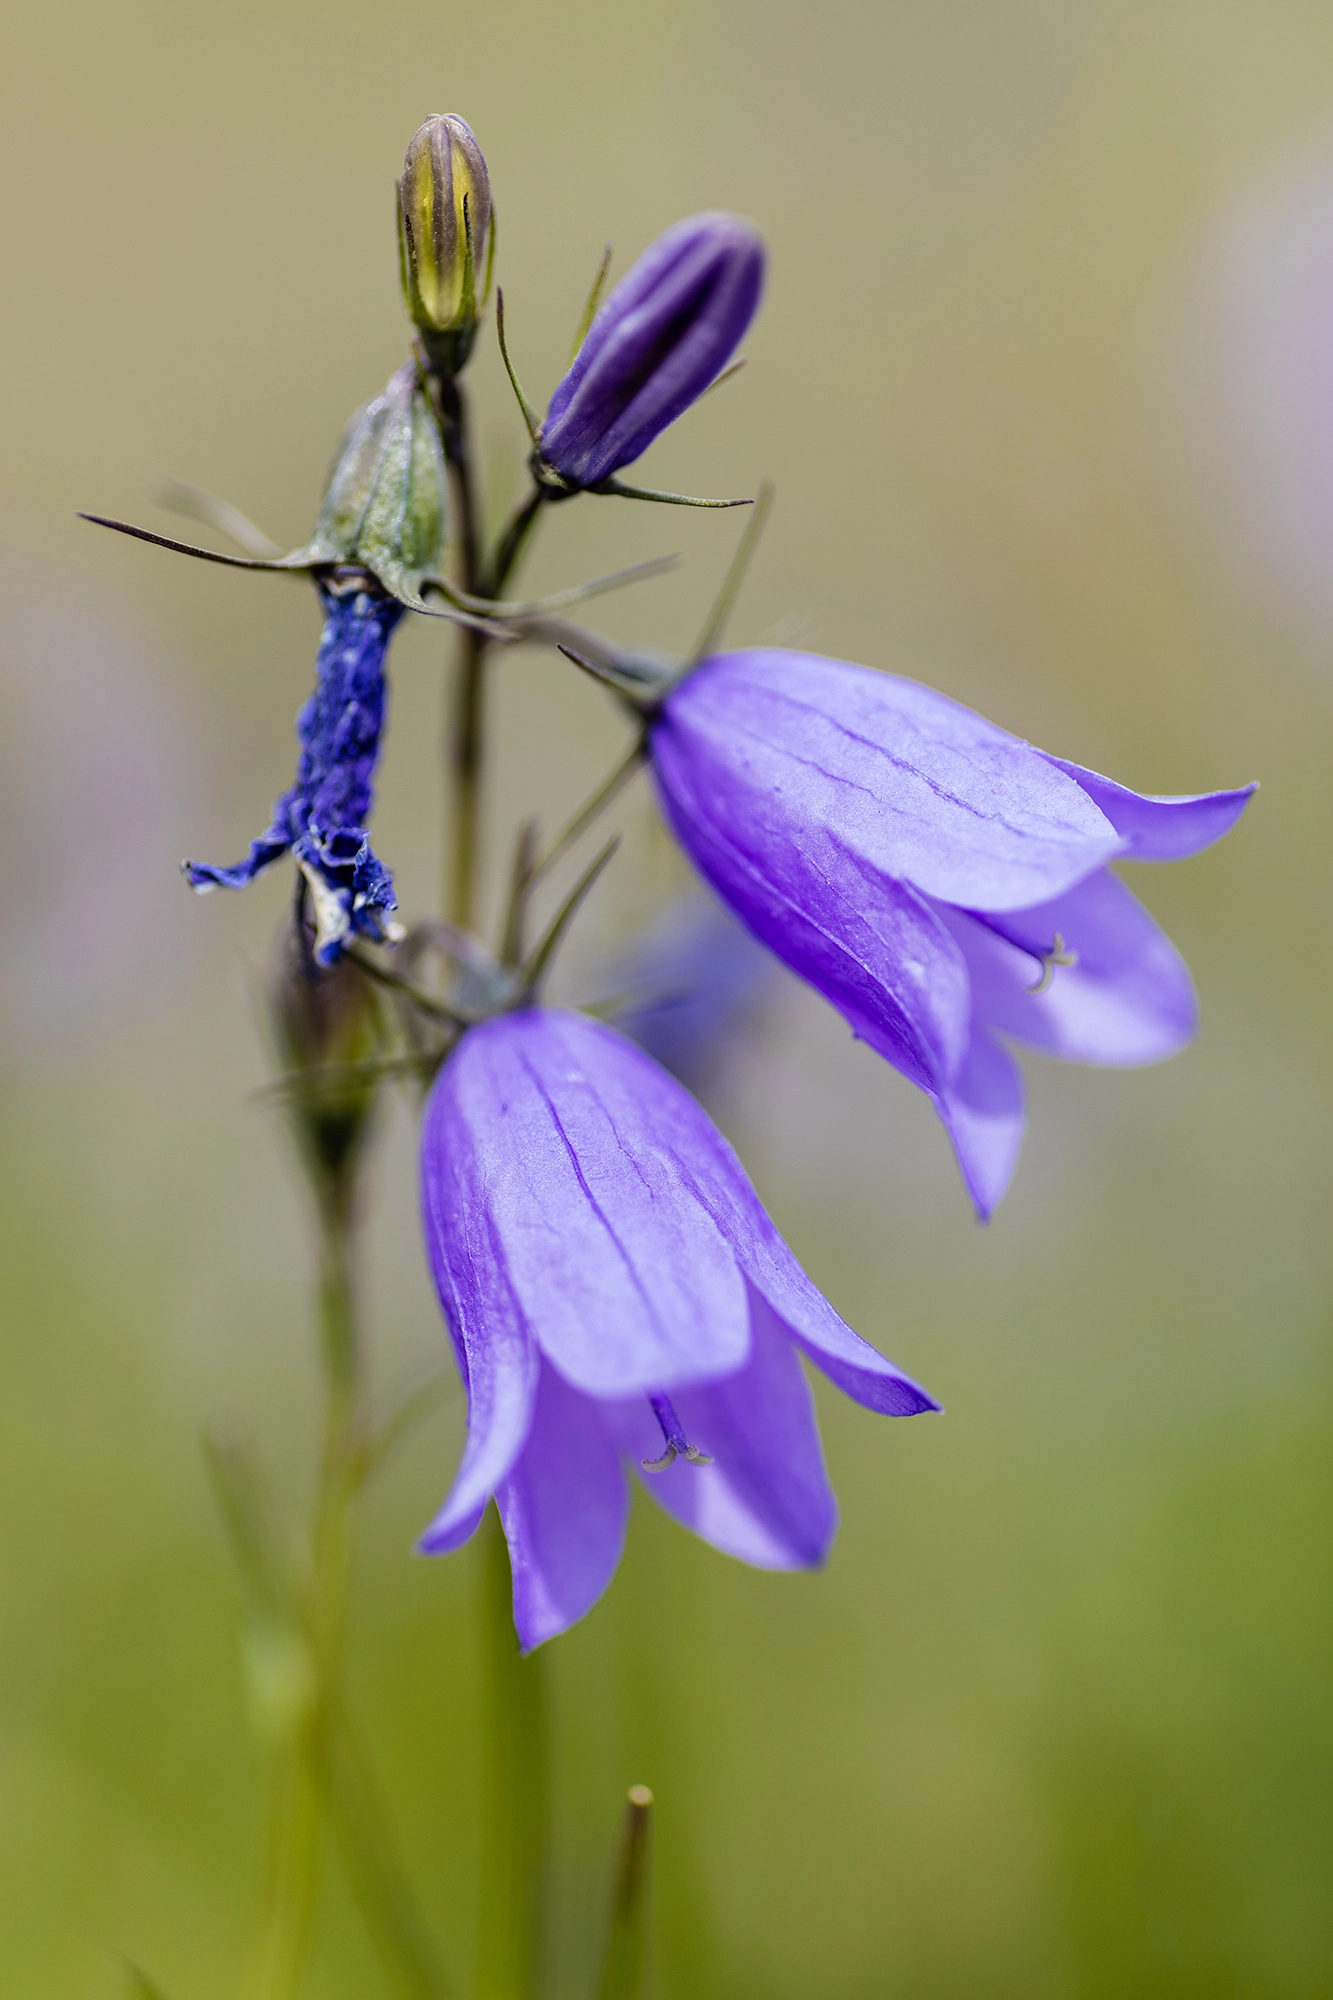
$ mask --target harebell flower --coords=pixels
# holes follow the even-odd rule
[[[628,1510],[625,1463],[649,1471],[649,1490],[664,1508],[723,1551],[765,1568],[810,1567],[825,1557],[836,1521],[800,1351],[859,1403],[888,1416],[936,1409],[931,1397],[848,1328],[805,1274],[762,1207],[734,1153],[687,1090],[613,1029],[574,1013],[535,1009],[501,1016],[467,1034],[436,1080],[422,1126],[422,1184],[428,1255],[469,1395],[468,1445],[452,1494],[422,1543],[431,1553],[454,1549],[475,1531],[488,1498],[496,1496],[513,1560],[515,1623],[530,1648],[580,1618],[609,1582],[621,1554]]]
[[[543,419],[518,387],[496,289],[496,336],[530,436],[529,490],[490,536],[463,379],[489,300],[497,229],[487,163],[465,119],[429,116],[412,139],[394,197],[409,356],[346,428],[310,542],[286,555],[225,502],[179,487],[175,504],[233,538],[239,557],[89,516],[197,558],[312,579],[324,618],[313,693],[298,717],[299,770],[242,862],[184,864],[194,889],[239,888],[288,853],[299,870],[275,1023],[287,1070],[274,1087],[294,1123],[316,1217],[324,1427],[312,1514],[300,1561],[270,1522],[248,1448],[215,1447],[213,1465],[246,1578],[254,1638],[282,1640],[281,1700],[267,1702],[274,1769],[268,1866],[244,1989],[246,2000],[296,2000],[306,1968],[324,1824],[335,1825],[368,1923],[401,1990],[432,2000],[448,1988],[349,1721],[340,1665],[356,1503],[365,1481],[437,1385],[428,1380],[385,1411],[371,1394],[354,1239],[378,1094],[397,1078],[424,1100],[420,1155],[425,1248],[468,1402],[467,1439],[452,1488],[420,1546],[445,1553],[485,1528],[485,1803],[476,1990],[498,2000],[544,1991],[537,1913],[543,1868],[544,1705],[535,1650],[589,1612],[621,1560],[633,1475],[672,1517],[727,1555],[773,1571],[819,1566],[837,1526],[805,1364],[871,1411],[896,1417],[939,1409],[931,1395],[855,1333],[808,1277],[768,1216],[737,1157],[681,1080],[708,1078],[705,1045],[740,1031],[764,947],[833,1003],[860,1037],[930,1096],[947,1128],[979,1215],[989,1216],[1012,1174],[1023,1127],[1022,1085],[1010,1045],[1112,1066],[1159,1060],[1193,1034],[1196,1005],[1187,967],[1111,864],[1185,857],[1230,830],[1254,789],[1148,798],[1043,752],[919,683],[804,652],[718,649],[743,562],[734,569],[691,662],[624,650],[565,618],[569,605],[663,567],[661,560],[522,604],[506,595],[544,513],[588,493],[695,506],[749,505],[627,486],[619,475],[732,367],[762,297],[766,252],[751,222],[713,210],[668,228],[600,303],[605,262]],[[649,986],[626,1022],[677,1074],[593,1014],[544,1005],[543,980],[571,922],[615,850],[608,844],[534,931],[539,897],[621,785],[646,761],[666,820],[692,864],[759,946],[718,913],[628,954]],[[530,818],[518,830],[495,925],[482,925],[489,668],[495,649],[521,641],[554,645],[611,686],[636,725],[623,760],[547,846]],[[408,612],[459,626],[446,737],[447,889],[442,910],[405,927],[368,831],[387,710],[386,652]],[[632,1810],[603,1993],[641,1992],[646,1791]]]
[[[1195,853],[1228,832],[1255,787],[1191,797],[1143,797],[1075,764],[1049,756],[930,688],[899,677],[812,655],[767,649],[716,655],[682,678],[655,707],[647,736],[659,797],[676,836],[703,876],[761,940],[844,1013],[854,1032],[932,1097],[947,1128],[979,1215],[989,1217],[1012,1176],[1024,1124],[1022,1084],[1007,1038],[1070,1060],[1116,1066],[1154,1062],[1175,1052],[1195,1033],[1196,1002],[1187,967],[1152,918],[1106,865],[1115,860],[1174,860]]]

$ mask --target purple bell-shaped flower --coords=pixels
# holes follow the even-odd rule
[[[1024,1122],[1022,1077],[1005,1044],[1009,1038],[1071,1061],[1132,1066],[1168,1057],[1193,1036],[1197,1011],[1189,972],[1168,939],[1107,864],[1117,860],[1176,860],[1208,846],[1233,826],[1255,787],[1191,797],[1146,797],[1038,750],[942,695],[913,681],[814,655],[766,649],[715,655],[677,683],[655,712],[648,733],[655,779],[670,825],[703,876],[761,940],[843,1012],[855,1032],[932,1097],[948,1130],[979,1215],[987,1218],[1006,1188],[1016,1161]]]
[[[619,1561],[629,1512],[625,1467],[635,1466],[662,1507],[719,1549],[758,1566],[785,1569],[819,1564],[837,1521],[801,1353],[866,1408],[904,1416],[939,1406],[839,1319],[779,1236],[730,1147],[685,1088],[615,1031],[577,1014],[536,1009],[497,1017],[467,1033],[434,1082],[422,1129],[423,1210],[428,1256],[468,1393],[468,1444],[451,1494],[421,1544],[430,1553],[454,1549],[472,1535],[491,1496],[497,1502],[512,1556],[515,1623],[527,1649],[581,1618],[607,1586]]]

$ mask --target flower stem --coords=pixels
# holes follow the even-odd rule
[[[543,1654],[521,1657],[514,1628],[510,1562],[498,1511],[488,1506],[480,1533],[484,1698],[482,1855],[476,2000],[532,2000],[536,1990],[547,1815],[547,1708]]]
[[[483,596],[498,600],[519,566],[544,504],[549,496],[544,488],[535,485],[532,493],[513,515],[500,540],[484,580]]]
[[[533,2000],[538,1976],[539,1921],[545,1861],[547,1809],[547,1728],[543,1662],[521,1657],[513,1622],[511,1570],[502,1524],[492,1503],[481,1526],[481,1597],[485,1701],[479,1943],[475,2000]],[[467,627],[460,631],[446,759],[451,839],[446,885],[446,914],[461,931],[475,928],[480,862],[479,830],[485,741],[486,635]],[[539,486],[515,512],[488,562],[483,560],[477,527],[480,517],[466,395],[452,380],[438,389],[440,431],[459,523],[457,540],[463,588],[473,596],[498,599],[517,570],[542,511],[544,494]]]
[[[330,1817],[362,1909],[401,1992],[415,2000],[442,2000],[450,1989],[436,1958],[434,1943],[404,1873],[356,1732],[346,1711],[340,1711],[330,1731],[329,1778]]]
[[[459,633],[459,650],[455,673],[454,707],[448,747],[452,812],[451,868],[446,905],[447,915],[461,928],[473,928],[479,855],[480,786],[483,752],[486,640],[483,634],[465,629]]]
[[[638,1784],[630,1789],[622,1830],[609,1938],[597,2000],[642,2000],[647,1984],[647,1914],[649,1883],[649,1847],[653,1798],[648,1788]]]
[[[460,629],[446,761],[452,816],[445,908],[450,918],[462,928],[474,928],[479,866],[479,830],[484,743],[487,635],[470,628]],[[462,587],[473,598],[498,599],[517,569],[540,514],[544,496],[539,487],[515,513],[488,564],[482,557],[478,524],[480,516],[466,393],[454,379],[439,382],[437,413],[458,525],[457,538]]]
[[[320,1202],[320,1340],[325,1388],[323,1436],[303,1618],[292,1636],[293,1682],[277,1755],[266,1872],[259,1921],[243,1991],[246,2000],[296,2000],[304,1976],[317,1886],[331,1721],[344,1622],[350,1546],[350,1508],[359,1482],[364,1449],[363,1376],[352,1280],[352,1203],[349,1185],[340,1176],[324,1188]]]
[[[534,861],[523,877],[522,887],[525,892],[536,886],[564,856],[607,806],[611,804],[645,759],[646,743],[642,734],[636,738],[605,780],[597,788],[541,856]]]
[[[479,851],[479,825],[484,747],[486,654],[490,642],[485,634],[466,627],[459,632],[453,715],[448,748],[453,817],[448,915],[462,928],[474,927]],[[520,563],[539,516],[545,495],[538,487],[513,516],[486,571],[466,580],[464,588],[481,597],[499,599]],[[456,432],[457,483],[471,490],[472,478],[468,452],[465,405],[460,405],[463,414]],[[473,496],[469,518],[476,514]]]

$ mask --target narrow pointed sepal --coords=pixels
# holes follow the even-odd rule
[[[99,525],[168,550],[209,562],[251,570],[277,570],[300,571],[313,567],[307,548],[276,558],[231,555],[168,537],[119,519],[79,510],[77,517],[94,525]]]
[[[497,337],[503,363],[512,389],[534,448],[539,445],[541,430],[540,419],[524,393],[508,351],[505,327],[504,295],[502,289],[497,288],[496,299],[496,323]]]
[[[649,657],[618,653],[609,648],[584,649],[556,639],[557,649],[569,660],[620,697],[638,716],[648,718],[657,712],[675,684],[678,672],[673,664],[665,664]]]
[[[422,578],[421,589],[441,596],[454,608],[491,621],[516,621],[548,615],[609,592],[668,573],[683,560],[678,553],[638,563],[543,598],[523,601],[494,600],[469,594],[439,575]]]
[[[82,518],[164,548],[210,562],[254,570],[309,572],[344,568],[365,570],[398,603],[421,614],[458,619],[458,613],[430,609],[421,596],[423,581],[438,569],[444,541],[446,477],[438,430],[419,383],[415,361],[397,370],[384,391],[354,415],[344,433],[310,542],[277,557],[234,556],[190,544],[112,518],[83,513]]]
[[[610,478],[586,489],[595,493],[657,503],[708,509],[724,509],[754,505],[754,500],[749,497],[721,499],[689,496],[667,491],[642,488],[626,484],[615,478]]]

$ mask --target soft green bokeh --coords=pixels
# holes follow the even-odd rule
[[[751,212],[772,242],[772,283],[744,376],[654,449],[643,477],[708,493],[777,478],[780,505],[735,625],[922,675],[1047,746],[1153,791],[1264,780],[1251,816],[1221,850],[1135,882],[1188,954],[1204,1003],[1199,1044],[1164,1070],[1120,1075],[1031,1066],[1033,1124],[1016,1188],[981,1233],[925,1104],[793,989],[720,1108],[782,1227],[843,1312],[944,1398],[947,1417],[890,1425],[820,1394],[844,1526],[826,1574],[784,1579],[741,1570],[639,1506],[623,1571],[603,1605],[553,1650],[559,1803],[555,1995],[586,1994],[624,1786],[643,1780],[658,1794],[657,1991],[698,2000],[1333,1994],[1333,1757],[1329,1311],[1329,779],[1333,652],[1239,574],[1174,420],[1209,333],[1182,308],[1216,219],[1271,163],[1333,122],[1333,12],[1311,0],[690,0],[477,6],[10,1],[0,47],[5,369],[0,377],[5,1023],[0,1427],[0,1990],[50,2000],[114,1994],[125,1953],[181,2000],[220,2000],[234,1989],[257,1867],[261,1768],[243,1712],[236,1593],[196,1450],[204,1420],[254,1422],[289,1505],[308,1480],[312,1359],[305,1218],[276,1121],[248,1097],[266,1073],[252,995],[287,884],[197,902],[174,874],[179,855],[235,859],[286,778],[317,627],[308,586],[194,566],[75,523],[79,505],[157,523],[144,488],[170,474],[228,494],[287,548],[305,539],[338,427],[402,358],[391,182],[426,112],[463,112],[488,153],[513,354],[534,398],[554,381],[605,238],[624,264],[661,226],[704,205]],[[397,1796],[415,1877],[465,1991],[477,1815],[472,1556],[423,1563],[410,1546],[446,1487],[462,1431],[457,1400],[374,1491],[363,1538],[351,1680]],[[606,613],[626,636],[683,645],[724,565],[735,522],[588,500],[555,516],[529,577],[550,588],[671,547],[687,567]],[[553,820],[614,754],[618,723],[572,670],[533,656],[500,669],[491,858],[530,799]],[[376,844],[417,912],[439,887],[440,631],[403,633]],[[367,1282],[382,1379],[442,1340],[416,1245],[410,1121],[401,1107],[385,1128]],[[339,2000],[386,1990],[332,1871],[311,1993]],[[521,436],[487,333],[474,366],[486,437],[517,466]],[[604,937],[650,903],[625,860],[587,929]],[[638,799],[623,814],[661,894],[671,867]]]

